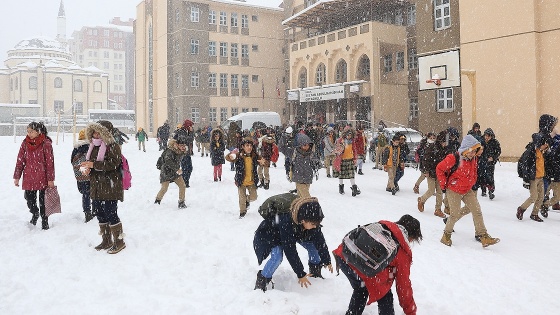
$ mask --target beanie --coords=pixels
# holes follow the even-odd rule
[[[85,140],[86,138],[85,134],[86,130],[85,129],[81,129],[79,132],[78,140]]]

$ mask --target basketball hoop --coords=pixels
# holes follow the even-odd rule
[[[426,83],[433,83],[437,86],[440,86],[441,84],[441,80],[438,74],[435,74],[431,79],[427,80],[426,79]]]

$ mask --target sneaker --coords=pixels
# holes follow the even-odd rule
[[[393,188],[391,191],[392,195],[396,195],[397,189],[398,188]]]
[[[522,220],[523,219],[523,215],[526,210],[527,209],[521,209],[523,208],[519,207],[518,206],[516,216],[518,220]]]
[[[530,219],[535,221],[538,222],[543,222],[543,220],[537,215],[539,214],[532,214],[531,216],[530,214]]]

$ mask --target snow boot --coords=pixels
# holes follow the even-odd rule
[[[480,235],[480,242],[481,242],[483,247],[487,247],[491,245],[497,244],[501,240],[498,238],[492,238],[488,233],[484,233],[486,234]]]
[[[109,226],[110,230],[111,235],[112,233],[113,239],[113,244],[111,248],[107,251],[110,254],[115,254],[119,252],[126,247],[126,245],[123,239],[124,238],[124,234],[122,228],[122,224],[121,222],[117,223],[117,224]]]
[[[482,197],[486,197],[487,196],[486,189],[487,188],[482,187],[481,190],[482,191],[481,194]]]
[[[344,188],[344,184],[339,184],[339,193],[343,195],[344,193],[345,195]]]
[[[178,201],[178,208],[181,209],[187,208],[187,207],[184,200],[183,201],[179,200],[181,201]]]
[[[539,214],[531,214],[530,217],[530,219],[535,221],[538,222],[543,222],[543,220],[537,215]]]
[[[518,220],[522,220],[523,219],[523,215],[526,210],[527,209],[521,209],[523,208],[519,207],[518,206],[516,216]]]
[[[494,192],[493,190],[489,190],[488,195],[490,200],[493,200],[495,197]]]
[[[415,194],[419,194],[419,187],[420,186],[416,185],[413,187],[413,191]]]
[[[357,184],[356,186],[355,184],[351,186],[352,192],[352,196],[354,197],[360,194],[362,192],[358,189]]]
[[[273,279],[269,278],[265,278],[262,274],[262,270],[259,270],[257,274],[257,277],[254,290],[260,289],[264,292],[266,292],[268,283]]]
[[[324,279],[324,278],[321,273],[321,269],[322,269],[320,264],[313,264],[309,263],[309,272],[311,275],[311,277]]]
[[[269,188],[269,182],[264,182],[263,184],[263,188],[266,190],[270,189]]]
[[[42,218],[42,229],[44,230],[48,230],[49,228],[48,219],[49,218],[45,216],[43,217]]]
[[[34,212],[33,214],[32,212],[32,217],[30,221],[30,222],[32,225],[36,225],[37,222],[39,217],[39,213],[38,212]]]
[[[102,242],[94,248],[97,250],[107,249],[111,247],[112,246],[112,242],[109,225],[108,223],[99,223],[100,230],[98,234],[102,236]]]
[[[451,234],[451,233],[444,232],[444,233],[440,241],[442,243],[445,245],[450,246],[452,245]]]
[[[424,211],[424,204],[426,203],[422,202],[422,201],[421,197],[418,197],[417,202],[417,206],[419,211],[422,212]]]

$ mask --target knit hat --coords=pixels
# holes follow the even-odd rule
[[[470,135],[466,135],[463,139],[459,148],[458,151],[462,156],[466,153],[476,150],[481,147],[480,143],[474,136]]]
[[[304,197],[296,199],[292,202],[291,209],[293,218],[296,223],[298,223],[304,220],[308,222],[320,223],[324,217],[322,210],[317,198],[313,197]]]
[[[85,129],[81,129],[79,132],[78,140],[85,140],[86,138],[86,131]]]
[[[193,126],[194,124],[191,120],[187,119],[183,122],[183,127],[186,128]]]

